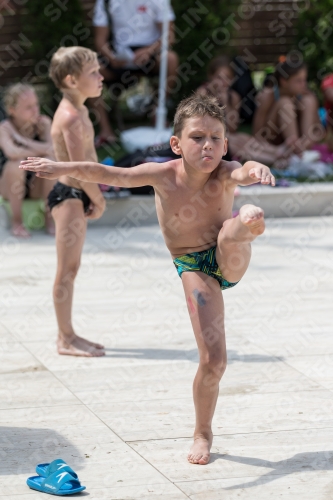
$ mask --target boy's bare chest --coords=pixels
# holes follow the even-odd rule
[[[185,189],[177,189],[177,193],[170,194],[168,197],[161,197],[157,206],[159,218],[162,227],[167,231],[176,225],[183,235],[201,230],[212,226],[221,227],[224,221],[230,217],[233,203],[233,192],[229,189],[225,189],[223,183],[217,181],[206,185],[205,189],[193,192]]]
[[[94,131],[92,123],[88,116],[85,113],[81,118],[82,128],[81,126],[82,136],[82,140],[87,141],[90,143],[93,139],[94,137]]]
[[[168,212],[173,215],[185,218],[186,220],[186,215],[192,214],[193,219],[195,215],[197,221],[205,220],[214,214],[218,215],[220,211],[223,212],[225,207],[229,205],[228,200],[230,196],[228,192],[220,181],[216,180],[212,180],[201,190],[192,191],[185,189],[179,189],[177,193],[168,204]]]

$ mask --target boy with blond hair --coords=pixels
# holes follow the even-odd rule
[[[78,271],[87,227],[87,219],[97,219],[104,213],[105,201],[97,184],[76,179],[65,172],[55,177],[59,178],[48,198],[49,207],[55,222],[56,230],[57,269],[53,292],[54,303],[58,326],[57,350],[59,354],[79,356],[104,356],[104,350],[102,345],[91,342],[76,335],[72,323],[72,309],[74,281]],[[57,161],[84,161],[97,162],[97,157],[94,145],[94,130],[84,103],[87,98],[100,96],[102,89],[102,76],[99,71],[99,65],[96,53],[84,47],[62,47],[53,54],[49,70],[50,76],[56,86],[62,93],[62,99],[54,115],[51,131],[55,154]]]
[[[251,252],[251,242],[264,231],[263,209],[252,205],[243,205],[237,217],[232,218],[234,191],[237,185],[249,185],[258,182],[275,185],[275,180],[268,167],[254,161],[248,161],[243,166],[236,161],[229,162],[221,160],[227,150],[224,112],[214,97],[202,95],[194,95],[180,102],[174,120],[174,134],[170,140],[171,148],[181,158],[161,164],[157,163],[148,163],[124,170],[116,167],[109,167],[89,162],[57,163],[41,158],[31,158],[21,163],[21,168],[36,172],[37,176],[52,179],[60,175],[70,175],[82,181],[98,182],[112,185],[136,187],[144,185],[153,185],[155,192],[157,215],[165,241],[183,284],[187,305],[200,355],[199,367],[194,380],[193,390],[196,419],[193,445],[188,456],[190,463],[208,464],[213,437],[211,426],[217,400],[220,380],[226,368],[227,359],[225,339],[223,298],[220,291],[235,286],[243,276],[249,264]]]

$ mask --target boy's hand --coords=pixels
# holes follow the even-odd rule
[[[275,187],[275,178],[268,167],[263,165],[259,165],[255,167],[250,169],[248,174],[252,179],[256,180],[262,184],[270,184]]]
[[[99,218],[103,215],[105,208],[106,205],[105,202],[103,206],[96,205],[93,203],[91,203],[88,210],[86,214],[86,218],[89,219],[97,219]]]
[[[67,175],[68,171],[68,167],[64,167],[61,162],[57,162],[43,158],[35,157],[28,157],[27,160],[21,161],[19,168],[22,169],[31,171],[35,173],[37,177],[45,178],[50,179],[56,179],[63,175]]]

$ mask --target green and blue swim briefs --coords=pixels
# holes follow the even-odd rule
[[[173,260],[173,262],[177,270],[179,277],[181,277],[183,272],[188,271],[200,271],[217,280],[222,290],[234,287],[239,282],[232,283],[224,279],[220,269],[216,260],[216,246],[206,250],[187,254],[180,256]]]

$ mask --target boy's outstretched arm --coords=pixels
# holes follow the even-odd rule
[[[230,179],[236,184],[245,186],[250,185],[255,183],[268,184],[275,186],[275,178],[271,172],[269,167],[258,162],[254,161],[248,161],[242,166],[237,167],[233,169],[230,174]]]
[[[67,175],[81,181],[123,187],[138,187],[146,185],[154,185],[160,164],[154,163],[146,163],[127,169],[111,166],[107,166],[93,162],[87,162],[83,161],[77,162],[56,162],[44,158],[30,157],[28,159],[21,162],[20,167],[22,169],[35,172],[37,177],[52,179],[56,179],[63,175]]]

